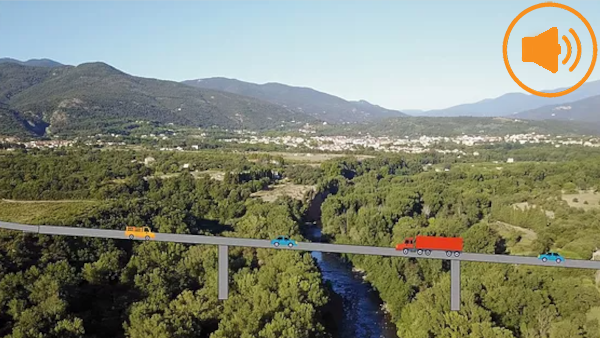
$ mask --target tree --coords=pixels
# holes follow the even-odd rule
[[[490,228],[490,226],[486,223],[478,223],[470,228],[463,234],[464,242],[464,251],[469,252],[486,253],[490,254],[497,253],[503,253],[496,249],[501,249],[501,242],[502,240],[498,234]]]

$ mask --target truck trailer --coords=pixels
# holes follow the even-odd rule
[[[396,250],[402,250],[404,254],[416,251],[418,255],[422,255],[424,253],[428,256],[430,255],[432,250],[446,251],[446,255],[450,257],[454,254],[457,258],[463,250],[463,239],[455,237],[418,236],[415,238],[411,237],[407,238],[401,243],[396,245]]]

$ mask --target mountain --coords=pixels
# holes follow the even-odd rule
[[[488,116],[509,116],[517,113],[550,105],[558,105],[569,102],[573,102],[600,94],[600,80],[587,82],[579,88],[573,92],[563,96],[555,98],[546,98],[528,94],[518,93],[509,93],[493,99],[486,99],[474,103],[464,104],[443,109],[431,110],[415,115],[424,116],[477,116],[481,117]],[[543,92],[559,92],[567,88],[558,88],[560,89],[546,90]]]
[[[0,64],[5,63],[11,63],[28,66],[39,67],[45,67],[52,68],[64,66],[64,65],[55,61],[48,59],[32,59],[25,61],[20,61],[15,59],[9,58],[0,58]]]
[[[0,131],[6,133],[7,125],[13,126],[11,130],[21,133],[28,132],[40,135],[47,133],[64,133],[85,130],[98,131],[126,121],[146,120],[198,127],[209,127],[214,125],[225,128],[266,129],[276,129],[284,125],[294,125],[316,121],[312,118],[277,105],[241,95],[192,87],[176,82],[136,77],[120,71],[106,64],[97,62],[53,68],[24,66],[16,63],[0,63],[0,104],[0,123],[5,125]],[[15,130],[14,125],[20,125],[19,130]]]
[[[555,120],[578,121],[600,124],[600,95],[595,95],[581,100],[554,105],[549,105],[519,113],[513,116],[520,118],[539,120]]]
[[[296,112],[306,114],[315,118],[334,123],[357,122],[393,117],[407,116],[401,112],[380,107],[363,100],[359,101],[347,101],[341,98],[314,90],[310,88],[295,87],[277,83],[256,84],[227,78],[219,77],[184,81],[182,83],[195,87],[223,91],[255,98],[279,105]]]

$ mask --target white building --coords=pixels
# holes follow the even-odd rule
[[[147,166],[156,161],[153,157],[148,157],[144,159],[144,162],[146,166]]]

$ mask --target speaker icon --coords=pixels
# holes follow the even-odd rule
[[[561,53],[561,46],[558,39],[558,27],[553,27],[548,30],[534,37],[524,37],[522,40],[522,62],[532,62],[554,73],[558,73],[558,57]],[[569,69],[571,73],[577,66],[580,60],[582,52],[580,39],[574,30],[570,27],[569,31],[573,36],[575,40],[577,48],[577,54],[574,62]],[[570,41],[564,34],[562,38],[567,47],[567,53],[562,62],[564,66],[570,59],[572,50]]]
[[[598,51],[598,46],[595,34],[590,24],[584,16],[576,10],[566,5],[554,2],[543,2],[527,8],[518,14],[511,22],[504,36],[502,47],[502,52],[505,66],[511,78],[523,89],[529,93],[537,96],[549,98],[558,97],[569,94],[583,85],[588,79],[593,71],[596,62]],[[543,8],[554,8],[566,11],[576,16],[585,26],[591,37],[591,48],[586,46],[586,54],[591,50],[591,62],[586,72],[580,80],[574,85],[568,88],[558,92],[548,92],[536,90],[528,86],[519,79],[510,65],[508,54],[508,44],[511,33],[516,24],[525,16],[533,11]],[[522,62],[533,62],[546,69],[554,74],[558,72],[558,58],[561,53],[561,48],[559,37],[558,28],[554,27],[534,37],[526,37],[522,39]],[[582,55],[581,42],[578,36],[572,28],[568,31],[573,35],[577,49],[577,55],[573,64],[569,69],[570,73],[574,71],[578,64]],[[562,38],[566,45],[566,57],[562,60],[562,64],[566,65],[572,54],[571,43],[567,37],[563,36]]]

